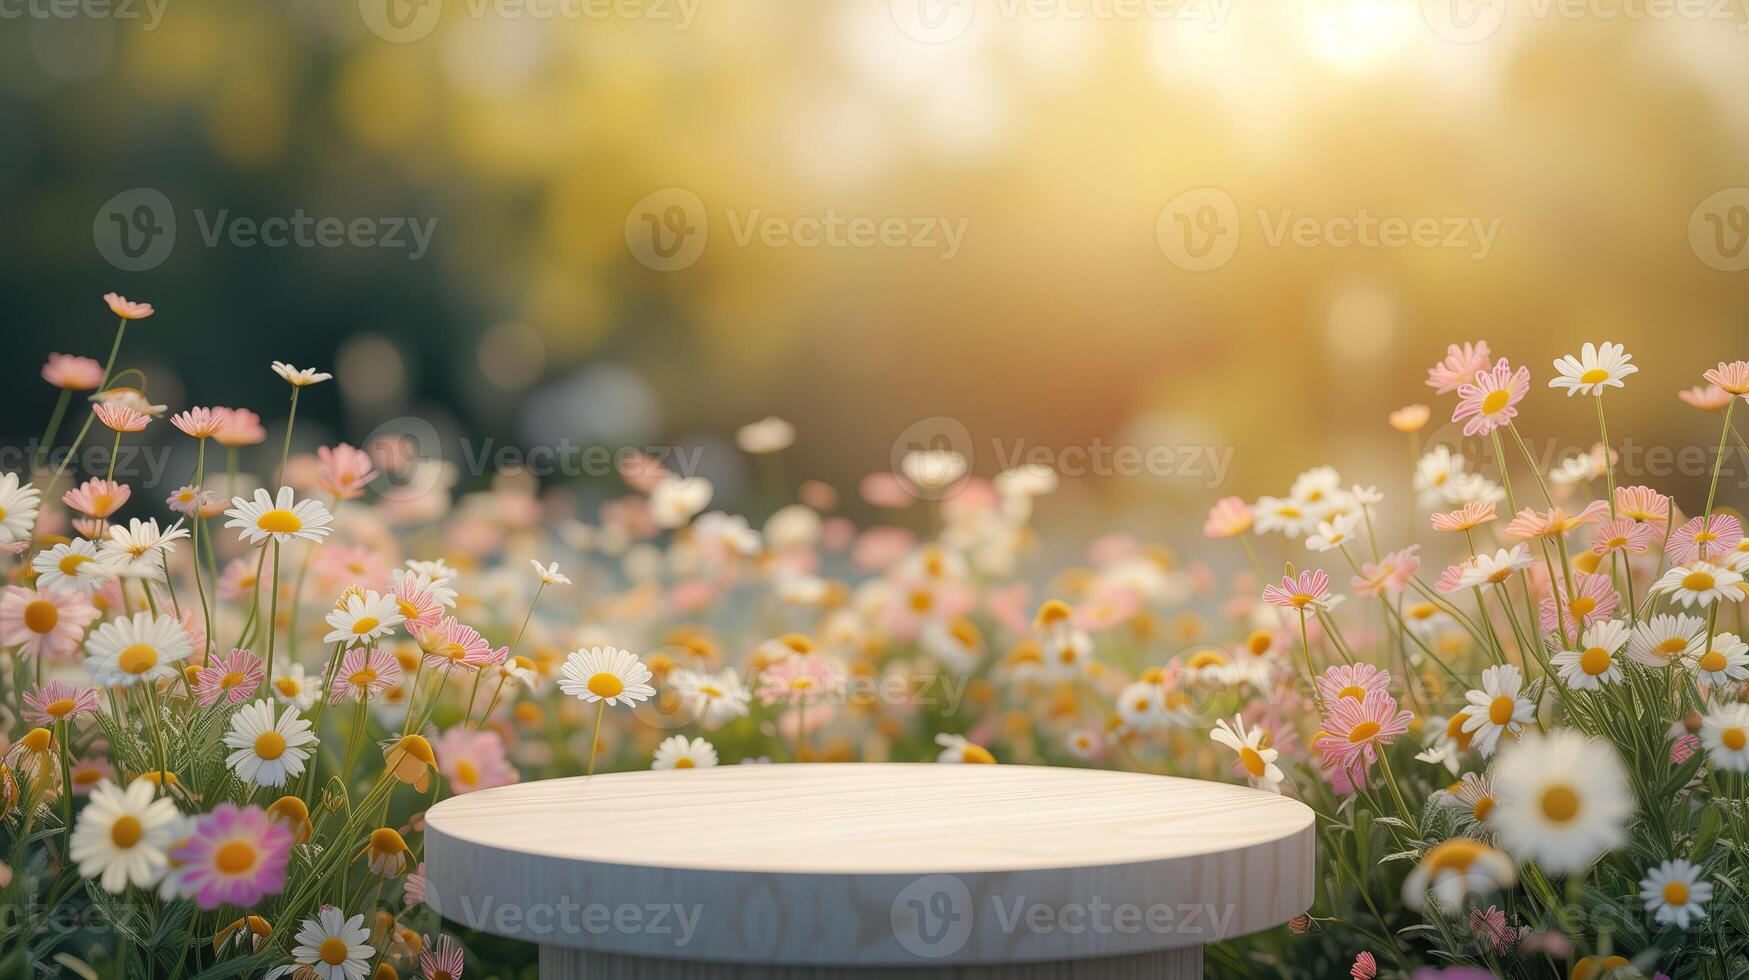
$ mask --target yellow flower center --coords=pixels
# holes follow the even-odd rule
[[[478,783],[480,774],[477,766],[471,760],[463,759],[456,763],[455,771],[458,782],[470,785]]]
[[[1291,598],[1291,604],[1297,608],[1303,608],[1314,601],[1315,596],[1307,593],[1296,593]]]
[[[688,757],[682,757],[675,762],[675,769],[691,768],[695,767],[694,761]]]
[[[1507,406],[1511,396],[1509,391],[1505,389],[1496,389],[1488,394],[1483,400],[1481,408],[1483,414],[1493,415]]]
[[[601,698],[615,697],[624,691],[624,684],[618,676],[607,672],[598,672],[590,677],[587,683],[588,691]]]
[[[1467,838],[1453,838],[1430,849],[1422,861],[1428,871],[1436,873],[1443,871],[1464,872],[1478,858],[1488,851],[1487,846],[1478,841]]]
[[[1338,699],[1347,698],[1362,702],[1366,700],[1366,690],[1358,685],[1348,685],[1340,690],[1337,695]]]
[[[1670,881],[1663,887],[1662,894],[1665,902],[1672,906],[1683,906],[1688,903],[1690,890],[1686,884],[1678,881]]]
[[[1490,721],[1496,725],[1504,726],[1513,718],[1516,707],[1516,702],[1514,698],[1507,696],[1499,696],[1494,699],[1490,705],[1489,712]]]
[[[1593,676],[1600,676],[1610,669],[1611,663],[1610,652],[1600,647],[1592,647],[1585,650],[1579,659],[1579,665],[1586,674]]]
[[[274,686],[280,694],[288,698],[294,697],[301,693],[301,685],[294,677],[283,676],[275,679]]]
[[[244,673],[233,671],[227,673],[221,678],[220,685],[222,689],[229,690],[238,686],[244,681]]]
[[[215,864],[222,873],[229,875],[241,875],[253,868],[256,862],[257,853],[254,847],[244,840],[233,840],[220,847],[214,857]]]
[[[1474,818],[1478,821],[1484,821],[1489,813],[1493,810],[1495,803],[1492,797],[1484,796],[1477,801],[1473,808],[1473,812]]]
[[[379,627],[380,621],[376,618],[367,616],[361,618],[356,621],[352,629],[354,635],[362,636],[370,633]]]
[[[1664,640],[1658,646],[1656,650],[1667,658],[1672,657],[1687,649],[1689,643],[1685,638],[1678,636],[1673,636]]]
[[[1243,746],[1239,751],[1240,760],[1245,769],[1254,777],[1260,778],[1264,776],[1267,768],[1267,764],[1258,752],[1248,746]]]
[[[404,599],[397,599],[397,605],[400,612],[406,620],[416,620],[419,616],[418,609],[410,602]]]
[[[147,644],[136,644],[121,651],[117,658],[118,668],[124,672],[135,675],[141,675],[157,666],[159,657],[155,648]]]
[[[143,835],[143,826],[137,817],[129,815],[123,815],[112,824],[110,835],[113,845],[119,849],[127,850],[137,844]]]
[[[705,684],[707,685],[700,685],[697,689],[699,693],[711,698],[719,698],[723,696],[723,692],[716,686]]]
[[[75,710],[76,706],[74,699],[64,698],[48,703],[43,709],[43,713],[51,717],[58,719],[68,716]]]
[[[1555,785],[1544,791],[1541,797],[1540,803],[1543,814],[1550,820],[1559,823],[1564,823],[1571,820],[1578,814],[1580,807],[1579,797],[1573,789],[1564,785]]]
[[[1597,600],[1589,596],[1579,596],[1571,601],[1569,608],[1571,613],[1576,619],[1581,618],[1591,613],[1597,607]]]
[[[982,764],[994,764],[996,760],[988,750],[981,746],[973,744],[967,744],[963,751],[963,759],[965,763]]]
[[[278,759],[285,751],[287,747],[285,739],[278,731],[266,731],[258,735],[254,743],[254,752],[259,758],[269,761]]]
[[[295,533],[303,528],[303,523],[295,514],[287,510],[275,508],[264,512],[257,521],[257,525],[260,530],[272,533]]]
[[[91,560],[89,556],[76,553],[69,553],[60,560],[57,567],[61,573],[69,576],[75,575],[79,566],[85,562]]]
[[[318,948],[318,956],[326,965],[337,966],[344,964],[348,959],[349,949],[344,941],[336,937],[329,937],[322,942]]]
[[[26,605],[23,615],[24,622],[28,629],[39,634],[45,634],[54,629],[58,622],[59,616],[58,606],[47,600],[37,599]]]
[[[1254,655],[1263,655],[1271,649],[1273,641],[1271,636],[1267,631],[1257,630],[1250,635],[1247,642],[1247,649]]]
[[[1348,741],[1352,744],[1356,744],[1370,740],[1377,735],[1381,726],[1377,721],[1366,720],[1354,726],[1348,737]]]
[[[1609,371],[1599,368],[1594,368],[1585,372],[1580,376],[1579,381],[1584,384],[1594,385],[1609,379]]]
[[[376,681],[378,676],[374,669],[366,667],[353,672],[347,680],[352,685],[359,688],[367,687]]]
[[[1682,581],[1682,587],[1686,590],[1700,592],[1712,589],[1715,584],[1715,579],[1710,573],[1697,571],[1687,574]]]
[[[1727,658],[1721,651],[1711,650],[1702,656],[1699,661],[1699,665],[1702,670],[1710,672],[1717,672],[1723,670],[1727,664]]]
[[[1733,751],[1741,751],[1749,741],[1749,734],[1740,728],[1726,728],[1721,733],[1721,743],[1727,748]]]

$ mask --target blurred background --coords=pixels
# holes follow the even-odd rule
[[[13,363],[0,396],[11,437],[35,436],[54,399],[34,373],[49,349],[103,358],[115,324],[97,297],[111,288],[160,309],[128,334],[156,402],[254,407],[277,438],[287,389],[266,370],[270,358],[337,372],[300,405],[300,443],[362,438],[384,419],[418,414],[450,436],[517,444],[694,445],[726,504],[755,480],[731,445],[739,424],[777,414],[801,429],[787,469],[851,488],[932,416],[962,424],[977,474],[994,475],[1019,447],[1164,446],[1209,453],[1199,471],[1108,476],[1069,484],[1054,502],[1094,526],[1197,516],[1217,494],[1281,493],[1294,472],[1325,461],[1366,482],[1406,482],[1407,450],[1384,416],[1412,400],[1434,405],[1433,440],[1453,403],[1422,383],[1448,342],[1481,339],[1534,372],[1526,429],[1579,449],[1595,437],[1590,404],[1544,389],[1550,360],[1588,340],[1625,342],[1643,369],[1610,404],[1620,431],[1645,444],[1711,446],[1717,425],[1674,397],[1717,359],[1745,357],[1749,253],[1749,16],[1740,0],[1280,0],[278,0],[5,0],[0,5],[0,278]],[[1705,473],[1645,478],[1694,493]],[[275,239],[273,219],[307,234]]]

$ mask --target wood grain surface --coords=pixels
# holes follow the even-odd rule
[[[1278,925],[1309,906],[1313,894],[1313,812],[1295,801],[1233,785],[1101,770],[1023,766],[844,764],[743,766],[607,774],[502,787],[448,799],[427,812],[426,871],[430,902],[441,914],[474,928],[548,945],[635,956],[761,964],[921,966],[1081,959],[1192,947]]]

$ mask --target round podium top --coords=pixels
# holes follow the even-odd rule
[[[443,915],[477,929],[535,942],[631,955],[759,963],[899,965],[1085,958],[1199,945],[1278,925],[1310,906],[1313,891],[1314,815],[1303,803],[1229,784],[1088,769],[944,764],[787,764],[605,774],[500,787],[445,800],[426,813],[427,901]]]

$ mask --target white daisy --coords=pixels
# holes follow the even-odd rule
[[[1493,555],[1479,554],[1474,557],[1457,580],[1462,588],[1488,587],[1502,585],[1516,572],[1530,567],[1535,562],[1528,548],[1522,544],[1518,544],[1509,549],[1499,549]]]
[[[1617,655],[1629,641],[1632,634],[1630,628],[1619,620],[1596,621],[1585,630],[1581,638],[1581,649],[1557,653],[1552,659],[1552,664],[1559,669],[1559,678],[1571,688],[1578,690],[1596,690],[1604,684],[1616,683],[1623,678]]]
[[[129,884],[149,888],[168,868],[167,852],[179,811],[169,798],[155,799],[156,785],[144,779],[136,779],[124,790],[106,778],[93,789],[76,822],[70,843],[70,854],[84,877],[96,877],[105,890],[119,895]]]
[[[1711,686],[1718,686],[1749,678],[1749,645],[1732,632],[1718,633],[1713,639],[1710,649],[1698,656],[1693,662],[1697,679]]]
[[[680,769],[714,767],[718,764],[718,756],[714,747],[702,737],[689,739],[683,735],[675,735],[662,740],[655,753],[651,769]]]
[[[78,538],[69,542],[58,544],[37,554],[32,561],[32,567],[37,575],[37,587],[45,591],[81,591],[89,593],[100,587],[109,577],[98,557],[98,545],[89,539]]]
[[[1696,561],[1688,565],[1670,568],[1653,586],[1651,591],[1656,594],[1669,594],[1671,598],[1686,607],[1698,605],[1704,608],[1722,599],[1738,600],[1744,597],[1739,587],[1744,580],[1742,575],[1724,566],[1715,565],[1705,561]]]
[[[1487,773],[1465,773],[1460,782],[1445,792],[1444,804],[1464,811],[1479,825],[1486,826],[1497,804],[1493,777]]]
[[[324,906],[314,918],[305,919],[296,937],[297,945],[292,948],[291,955],[296,963],[311,967],[319,980],[363,980],[376,950],[368,944],[371,932],[363,926],[364,914],[356,914],[349,918],[340,910],[332,906]]]
[[[1265,731],[1259,727],[1247,730],[1241,718],[1236,714],[1230,726],[1226,719],[1219,719],[1209,736],[1211,740],[1235,750],[1250,783],[1257,788],[1276,793],[1280,793],[1280,784],[1286,779],[1283,772],[1275,763],[1280,751],[1263,745]]]
[[[1082,675],[1093,667],[1093,641],[1087,632],[1061,623],[1040,631],[1038,640],[1041,654],[1048,671],[1058,677],[1066,678]]]
[[[734,669],[728,668],[714,674],[684,669],[672,671],[668,676],[668,682],[680,698],[683,706],[696,721],[708,730],[715,729],[728,722],[747,715],[749,710],[750,693]]]
[[[1345,513],[1333,516],[1330,520],[1319,523],[1316,533],[1307,539],[1307,547],[1312,551],[1324,552],[1337,549],[1350,540],[1361,524],[1362,518],[1359,513]]]
[[[295,387],[309,386],[331,379],[333,374],[316,371],[312,369],[299,369],[290,364],[276,360],[272,362],[272,370],[289,383]]]
[[[1101,744],[1100,734],[1096,730],[1089,728],[1078,728],[1069,732],[1065,738],[1064,747],[1073,756],[1084,761],[1090,761],[1098,756]]]
[[[130,617],[120,618],[100,625],[87,636],[85,643],[86,657],[84,664],[99,686],[118,685],[130,686],[140,682],[153,683],[176,676],[175,663],[192,655],[191,641],[182,623],[172,616],[155,616],[143,611]]]
[[[1473,744],[1485,758],[1493,754],[1503,734],[1517,736],[1524,725],[1535,720],[1536,712],[1534,704],[1520,694],[1522,676],[1517,665],[1506,664],[1488,667],[1482,674],[1482,690],[1467,691],[1466,697],[1469,707],[1461,729],[1472,736]]]
[[[935,742],[943,748],[937,757],[937,763],[960,764],[993,764],[997,761],[989,750],[958,735],[942,733],[935,736]]]
[[[1634,660],[1648,666],[1661,667],[1700,657],[1704,643],[1705,621],[1698,617],[1685,614],[1658,614],[1636,626],[1629,646],[1629,656]]]
[[[985,646],[983,636],[970,620],[962,617],[949,619],[934,618],[925,624],[919,636],[920,646],[951,673],[964,674],[972,672],[983,657]]]
[[[649,505],[650,517],[659,528],[678,528],[684,525],[708,505],[714,493],[714,488],[710,481],[701,477],[682,478],[678,477],[665,477],[650,490]]]
[[[1468,895],[1485,896],[1512,886],[1516,880],[1514,864],[1508,856],[1483,842],[1469,837],[1455,837],[1430,848],[1405,879],[1403,887],[1405,905],[1418,910],[1423,908],[1430,891],[1435,905],[1443,910],[1460,909]]]
[[[1531,733],[1503,751],[1493,770],[1498,799],[1492,822],[1506,848],[1522,861],[1535,861],[1547,872],[1559,874],[1582,872],[1600,855],[1626,841],[1623,824],[1635,809],[1621,763],[1612,747],[1569,730],[1558,730],[1546,736]]]
[[[1318,518],[1310,512],[1305,504],[1297,500],[1263,496],[1254,504],[1255,526],[1259,534],[1278,532],[1291,540],[1300,538],[1317,527]]]
[[[406,621],[393,594],[384,596],[373,590],[361,590],[352,589],[343,594],[336,607],[327,614],[326,622],[333,629],[324,636],[324,643],[343,643],[349,646],[364,644],[393,632],[395,628]]]
[[[1657,922],[1666,925],[1674,924],[1680,929],[1688,929],[1692,921],[1706,917],[1704,906],[1712,897],[1713,885],[1701,879],[1701,869],[1687,860],[1666,860],[1649,871],[1640,883],[1640,897]]]
[[[1422,730],[1424,749],[1414,757],[1418,761],[1436,765],[1442,765],[1454,776],[1460,772],[1462,747],[1448,730],[1450,719],[1437,715],[1427,718]]]
[[[935,449],[931,450],[915,450],[907,453],[900,460],[899,472],[915,486],[926,491],[939,491],[954,484],[966,474],[968,467],[967,461],[963,455],[953,450]]]
[[[573,581],[560,572],[556,561],[544,567],[536,558],[529,561],[542,585],[571,585]]]
[[[1588,341],[1583,346],[1579,357],[1566,355],[1552,362],[1559,375],[1548,380],[1549,388],[1566,388],[1569,395],[1601,395],[1605,387],[1624,387],[1623,379],[1639,370],[1620,343],[1604,342],[1600,348]]]
[[[1703,717],[1698,737],[1715,768],[1726,771],[1737,772],[1749,771],[1749,704],[1731,703],[1719,706]]]
[[[0,475],[0,545],[8,545],[29,540],[35,526],[40,504],[40,490],[32,484],[21,484],[17,473],[9,472]]]
[[[191,537],[181,519],[161,530],[156,519],[141,520],[133,517],[126,526],[111,525],[99,548],[98,559],[107,574],[136,578],[161,579],[163,568],[162,557],[174,553],[176,542]]]
[[[283,671],[276,673],[271,683],[272,695],[282,704],[291,705],[300,711],[307,710],[313,706],[320,693],[318,684],[306,675],[305,669],[301,664],[293,663]]]
[[[1165,726],[1164,691],[1160,684],[1139,680],[1129,684],[1118,694],[1115,704],[1116,712],[1128,730],[1135,732],[1147,732],[1156,730]]]
[[[587,703],[604,701],[611,706],[622,702],[634,704],[652,696],[656,692],[648,683],[652,673],[633,653],[610,646],[604,646],[571,651],[561,669],[562,678],[557,683],[563,692]]]
[[[228,733],[223,738],[224,744],[233,749],[225,761],[239,778],[252,785],[275,787],[284,785],[288,779],[300,775],[317,739],[309,722],[303,720],[295,708],[288,707],[276,720],[272,702],[262,700],[245,705],[232,716]]]
[[[758,455],[768,454],[781,451],[792,444],[796,435],[795,427],[784,419],[773,416],[742,425],[736,432],[736,445],[747,453]]]
[[[252,545],[261,544],[270,539],[283,544],[299,538],[318,543],[331,532],[332,517],[325,507],[313,499],[295,501],[293,490],[287,486],[281,486],[276,498],[270,498],[265,488],[257,488],[252,501],[239,496],[232,498],[232,507],[224,512],[231,519],[223,526],[238,529],[243,540]]]

